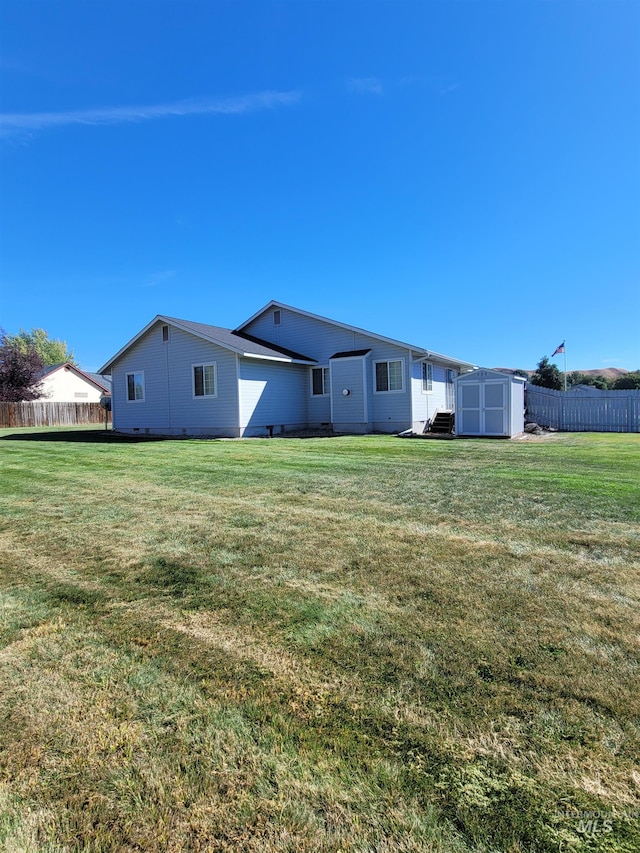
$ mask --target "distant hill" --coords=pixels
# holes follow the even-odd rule
[[[569,371],[570,373],[575,372],[593,376],[602,376],[608,379],[615,379],[630,372],[630,371],[621,368],[609,367],[611,368],[591,369],[587,369],[583,370],[579,369]],[[500,367],[496,367],[495,370],[506,373],[511,374],[515,373],[515,369]],[[536,371],[529,369],[522,369],[531,376]]]
[[[578,370],[577,372],[587,375],[597,376],[600,375],[605,377],[608,379],[615,379],[630,372],[625,369],[611,367],[607,368],[586,370]]]

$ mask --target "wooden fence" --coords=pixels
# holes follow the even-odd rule
[[[527,384],[525,393],[526,417],[528,421],[534,421],[542,426],[563,431],[626,432],[640,432],[640,390],[604,391],[596,389],[564,392]]]
[[[37,401],[12,403],[6,402],[0,402],[0,427],[43,427],[74,425],[96,425],[105,423],[105,410],[97,403],[61,403]],[[108,423],[111,419],[111,412],[106,412]]]

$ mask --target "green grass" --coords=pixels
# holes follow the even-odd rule
[[[121,441],[97,431],[1,430],[0,446],[0,849],[11,851],[444,851],[636,851],[640,846],[640,435],[563,434],[544,441],[413,441],[387,437],[226,441]]]

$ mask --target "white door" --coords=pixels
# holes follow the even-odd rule
[[[445,401],[446,409],[453,411],[455,406],[454,383],[454,378],[455,374],[454,370],[448,369],[446,370]]]
[[[506,383],[500,380],[496,381],[488,381],[484,383],[483,430],[483,434],[502,436],[508,434],[506,419],[507,413],[507,409],[505,397],[506,387]]]
[[[461,383],[458,400],[459,406],[456,415],[456,433],[460,435],[473,435],[504,436],[509,434],[507,428],[506,383],[499,380],[484,382],[470,382]]]

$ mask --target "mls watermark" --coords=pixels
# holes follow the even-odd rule
[[[557,820],[571,821],[577,833],[592,837],[610,834],[614,831],[615,823],[623,821],[632,821],[640,819],[640,809],[611,812],[595,811],[574,811],[556,812],[554,816]]]

